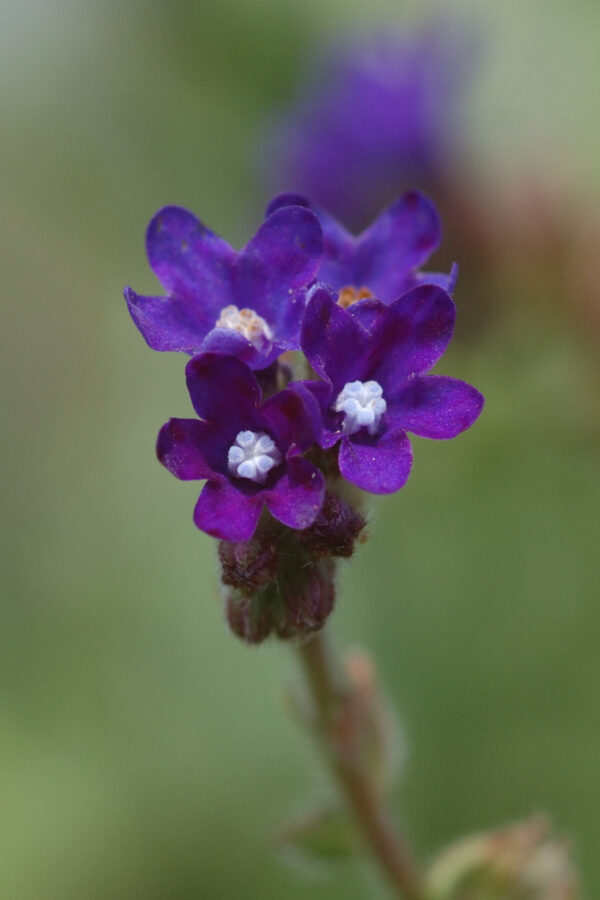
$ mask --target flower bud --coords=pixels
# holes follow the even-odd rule
[[[426,896],[432,900],[470,900],[482,898],[486,900],[575,900],[580,896],[575,873],[570,860],[566,844],[551,834],[549,823],[541,816],[497,831],[473,835],[453,844],[435,859],[428,873]]]
[[[299,539],[307,550],[315,556],[322,556],[329,555],[339,557],[351,557],[355,543],[366,524],[364,517],[350,506],[338,494],[327,491],[322,508],[315,522],[307,529],[299,533]]]
[[[333,609],[335,600],[334,565],[332,559],[325,559],[305,569],[303,574],[282,598],[282,613],[276,629],[278,636],[282,638],[289,638],[299,635],[305,635],[320,629]]]

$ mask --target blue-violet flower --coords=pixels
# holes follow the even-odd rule
[[[306,288],[316,277],[322,253],[322,232],[315,214],[306,208],[292,207],[283,208],[268,216],[250,242],[239,252],[203,225],[193,214],[182,208],[172,206],[161,209],[149,224],[146,240],[147,253],[151,267],[168,292],[166,296],[143,296],[126,287],[125,296],[132,318],[148,344],[155,350],[185,352],[192,355],[202,350],[224,352],[238,356],[255,369],[264,368],[272,363],[283,350],[298,349],[300,325],[305,303]]]
[[[329,448],[340,442],[338,462],[342,476],[364,490],[379,494],[395,492],[407,481],[412,462],[412,451],[407,432],[434,439],[452,438],[471,426],[480,414],[484,400],[476,389],[462,381],[448,377],[426,374],[443,354],[452,336],[455,317],[454,302],[448,293],[435,284],[418,286],[388,305],[374,299],[360,300],[346,309],[339,305],[336,294],[327,285],[317,285],[310,291],[302,331],[302,347],[313,368],[323,381],[302,383],[312,390],[321,407],[324,423],[319,445]]]
[[[325,491],[323,475],[315,466],[300,455],[314,444],[320,430],[320,411],[312,395],[300,386],[297,391],[287,388],[273,395],[261,405],[261,391],[256,378],[248,366],[236,357],[220,353],[209,352],[194,357],[186,367],[188,389],[195,410],[202,420],[173,418],[164,425],[158,436],[157,453],[160,461],[177,477],[183,480],[208,479],[195,507],[194,520],[198,528],[219,539],[229,541],[244,541],[252,537],[264,505],[277,520],[293,529],[304,529],[312,524],[321,509]]]
[[[395,34],[378,32],[355,39],[343,39],[325,48],[321,60],[310,60],[297,103],[280,122],[272,137],[267,180],[276,189],[288,184],[307,194],[350,226],[361,227],[394,196],[414,185],[433,187],[446,177],[456,155],[456,148],[465,130],[462,123],[466,78],[473,68],[474,36],[464,22],[434,21],[411,33]]]

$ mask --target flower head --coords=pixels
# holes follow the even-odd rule
[[[173,350],[193,354],[203,350],[226,352],[237,356],[256,369],[266,368],[284,350],[297,349],[306,288],[315,279],[321,259],[322,235],[318,220],[312,211],[298,207],[283,208],[268,216],[250,242],[239,253],[207,228],[191,213],[179,207],[165,207],[154,216],[147,231],[146,246],[151,267],[168,292],[165,296],[143,296],[126,287],[125,296],[132,318],[150,347],[157,350]]]
[[[314,394],[321,407],[324,425],[320,440],[321,447],[328,448],[340,443],[339,470],[348,481],[372,493],[389,493],[400,489],[407,480],[412,462],[412,451],[407,432],[434,439],[452,438],[471,426],[480,413],[484,402],[480,393],[465,382],[448,377],[426,374],[444,353],[453,333],[455,309],[451,296],[437,285],[420,285],[387,306],[376,299],[361,300],[344,310],[339,304],[337,295],[326,285],[316,285],[310,292],[302,332],[302,347],[314,370],[324,380],[304,383]]]
[[[302,195],[290,193],[278,194],[267,207],[266,216],[294,205],[313,210],[319,218],[324,235],[323,256],[317,278],[340,291],[339,305],[348,306],[360,299],[375,297],[388,304],[419,283],[436,283],[451,292],[454,288],[458,269],[454,265],[450,274],[422,273],[418,271],[441,243],[441,222],[434,204],[421,192],[413,190],[407,192],[380,213],[367,228],[357,235],[352,234],[338,221],[323,209],[311,206],[310,201]]]
[[[395,195],[413,185],[434,185],[445,175],[457,135],[461,133],[459,117],[466,73],[470,68],[473,41],[468,29],[447,20],[430,23],[416,32],[397,35],[378,33],[326,47],[321,60],[311,60],[309,71],[312,76],[292,111],[280,123],[272,139],[271,180],[274,170],[282,183],[304,191],[348,224],[360,227]]]
[[[208,352],[193,358],[186,367],[187,383],[193,406],[201,419],[172,419],[164,425],[158,436],[157,453],[160,461],[177,477],[184,480],[207,479],[195,509],[194,519],[197,526],[211,535],[226,541],[245,541],[252,537],[264,506],[278,520],[292,529],[304,529],[311,525],[320,511],[324,496],[324,480],[320,471],[300,455],[314,443],[320,427],[320,412],[310,392],[287,388],[274,395],[261,405],[261,393],[257,380],[248,366],[236,357],[220,353]]]

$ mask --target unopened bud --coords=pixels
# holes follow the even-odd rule
[[[299,635],[305,635],[320,629],[333,609],[335,600],[334,563],[329,559],[325,559],[306,568],[301,578],[296,579],[282,599],[282,614],[277,629],[278,637],[289,638]]]
[[[428,875],[426,896],[432,900],[468,900],[484,897],[488,900],[575,900],[580,896],[576,877],[566,844],[552,835],[548,822],[542,817],[535,818],[494,832],[477,834],[459,841],[445,850],[434,860]]]
[[[332,492],[327,492],[322,508],[315,522],[307,529],[299,533],[299,538],[306,549],[316,556],[350,557],[353,553],[354,545],[366,524],[364,517],[349,505],[339,496]]]

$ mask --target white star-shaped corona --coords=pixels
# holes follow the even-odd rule
[[[375,435],[379,429],[382,417],[387,407],[382,388],[378,382],[372,380],[365,382],[357,381],[346,383],[335,401],[335,411],[344,413],[344,417],[342,426],[345,433],[351,436],[365,426],[371,436]]]
[[[258,483],[264,483],[270,471],[281,463],[282,457],[273,440],[264,432],[248,431],[240,431],[228,452],[228,467],[231,474],[238,477],[246,478]]]

